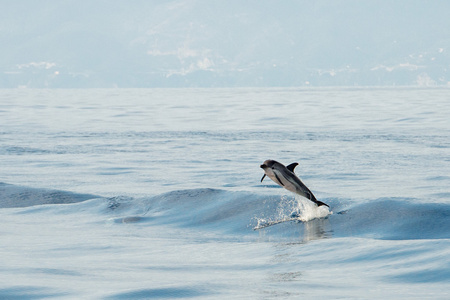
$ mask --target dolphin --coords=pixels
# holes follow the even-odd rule
[[[313,194],[294,173],[294,170],[298,163],[293,163],[287,166],[287,167],[280,163],[274,160],[267,160],[260,166],[264,171],[265,173],[261,179],[261,183],[266,175],[276,183],[286,189],[292,192],[300,195],[306,198],[320,206],[324,205],[328,207],[328,205],[322,202],[317,200]]]

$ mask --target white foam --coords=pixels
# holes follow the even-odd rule
[[[283,220],[290,219],[294,217],[303,222],[307,222],[314,219],[323,218],[331,214],[332,213],[327,206],[318,206],[311,201],[300,196],[285,195],[281,197],[281,200],[277,210],[276,220]]]
[[[333,213],[329,210],[329,207],[322,205],[323,206],[318,206],[314,203],[310,201],[299,196],[296,197],[296,198],[298,206],[297,207],[300,221],[307,222],[311,220],[320,218],[324,218]]]

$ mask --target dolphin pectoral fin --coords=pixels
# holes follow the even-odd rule
[[[265,173],[261,179],[261,183],[263,181],[266,176],[266,175]]]
[[[295,167],[299,164],[295,162],[287,166],[285,167],[292,172],[294,172]]]
[[[281,181],[277,174],[274,172],[274,174],[280,185],[284,186],[284,185]]]

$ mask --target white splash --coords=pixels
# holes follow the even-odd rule
[[[318,207],[316,204],[308,200],[304,199],[300,197],[296,197],[297,203],[298,205],[297,210],[298,208],[299,219],[304,222],[307,222],[311,220],[320,218],[324,218],[333,213],[329,210],[329,207],[323,205]]]
[[[325,218],[332,213],[327,206],[318,206],[314,203],[304,198],[299,196],[291,197],[284,199],[282,198],[281,206],[278,210],[278,215],[281,217],[286,217],[286,214],[289,214],[289,216],[294,217],[303,222],[307,222],[314,219]]]

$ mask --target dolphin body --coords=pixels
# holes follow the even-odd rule
[[[287,167],[280,163],[274,160],[267,160],[260,166],[264,171],[265,173],[261,179],[261,183],[266,175],[276,183],[286,189],[292,192],[300,195],[308,199],[313,202],[318,206],[324,205],[328,207],[328,205],[322,202],[317,200],[313,194],[302,182],[299,178],[295,175],[294,170],[298,163],[293,163],[287,166]]]

